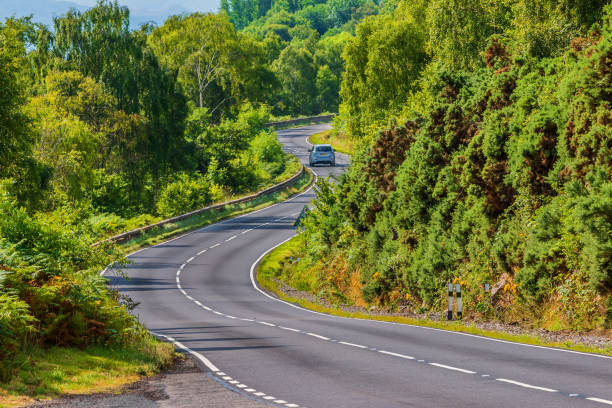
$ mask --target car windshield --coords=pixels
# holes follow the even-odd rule
[[[329,146],[317,146],[315,149],[315,151],[320,152],[331,152],[332,150],[333,149]]]

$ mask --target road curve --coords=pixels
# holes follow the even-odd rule
[[[314,313],[280,301],[254,288],[251,273],[252,267],[262,254],[294,235],[293,224],[298,213],[314,196],[310,191],[265,209],[212,225],[131,255],[132,264],[128,270],[129,280],[110,276],[113,284],[140,304],[135,311],[147,328],[200,356],[211,376],[236,391],[274,406],[323,408],[328,407],[450,407],[601,407],[612,404],[612,358],[608,357],[519,344],[464,334],[413,326],[342,318]],[[308,156],[306,136],[324,129],[327,125],[315,125],[277,132],[285,149],[307,163]],[[339,153],[336,168],[318,167],[314,169],[319,176],[337,175],[348,163],[347,157]],[[202,395],[202,406],[207,406]]]

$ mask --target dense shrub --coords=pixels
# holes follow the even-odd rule
[[[118,302],[118,294],[107,287],[106,279],[100,276],[100,271],[108,264],[120,260],[104,252],[104,248],[95,248],[91,246],[93,239],[88,235],[82,233],[61,212],[31,215],[18,205],[4,184],[0,185],[0,288],[0,345],[3,351],[0,355],[0,376],[6,379],[9,375],[13,353],[33,344],[48,346],[54,345],[83,347],[93,344],[123,344],[127,338],[132,338],[143,330],[127,309]]]
[[[572,48],[560,57],[539,59],[526,53],[513,54],[500,38],[493,37],[485,54],[484,68],[471,72],[437,70],[428,87],[431,103],[428,114],[375,134],[372,144],[358,152],[349,171],[331,191],[334,199],[324,196],[318,201],[329,208],[324,212],[316,209],[311,217],[317,222],[305,222],[312,264],[319,268],[331,268],[316,262],[326,257],[347,259],[346,276],[359,272],[362,298],[371,303],[395,307],[405,294],[425,308],[442,308],[444,283],[456,278],[465,281],[467,310],[492,313],[511,320],[519,313],[537,319],[558,308],[562,327],[585,328],[601,325],[606,318],[606,301],[612,290],[612,129],[611,108],[612,92],[612,10],[609,6],[602,26],[586,37],[572,42]],[[504,274],[506,280],[503,301],[497,301],[494,310],[482,303],[481,284],[494,283]],[[351,230],[358,232],[348,245],[339,237]]]
[[[207,179],[198,174],[191,176],[184,174],[177,178],[177,180],[165,186],[160,195],[157,209],[160,214],[166,217],[182,214],[196,209],[204,207],[212,202],[211,197],[211,185]]]

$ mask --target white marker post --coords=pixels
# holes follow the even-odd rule
[[[455,286],[457,298],[457,315],[459,320],[463,319],[462,318],[462,312],[461,293],[461,288],[459,283],[458,282]]]
[[[452,320],[453,316],[453,284],[449,282],[448,287],[448,308],[447,317],[449,321]]]

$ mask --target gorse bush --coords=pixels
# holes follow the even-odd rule
[[[310,217],[317,222],[305,222],[312,265],[326,257],[346,259],[346,276],[359,271],[362,298],[371,303],[395,307],[406,292],[427,309],[442,308],[445,283],[456,278],[465,281],[467,309],[474,312],[482,300],[481,284],[494,283],[503,276],[508,284],[492,310],[481,308],[483,314],[491,312],[501,318],[514,319],[517,314],[541,320],[549,310],[559,310],[563,327],[588,328],[606,324],[606,301],[612,291],[612,69],[612,7],[608,7],[601,26],[596,26],[588,36],[573,39],[570,49],[558,57],[544,58],[513,50],[503,38],[492,36],[484,53],[484,68],[463,72],[440,67],[428,84],[430,112],[379,132],[353,159],[351,168],[334,187],[319,188],[327,192],[320,197]],[[339,238],[346,233],[355,236],[349,244]]]

